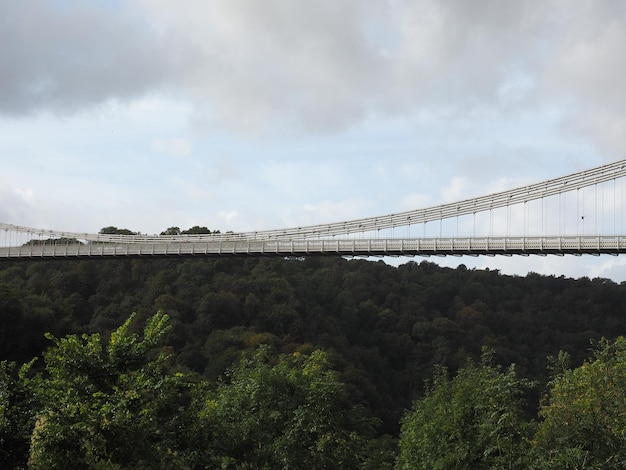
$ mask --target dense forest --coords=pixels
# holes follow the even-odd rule
[[[623,468],[626,457],[615,450],[625,446],[625,347],[619,336],[626,334],[626,286],[604,279],[573,279],[530,274],[524,277],[506,276],[497,271],[442,268],[426,260],[393,267],[381,261],[316,257],[309,258],[111,259],[1,262],[0,272],[0,459],[3,467],[51,468],[80,454],[82,468],[298,468],[304,461],[314,468],[386,468],[568,468]],[[557,448],[557,404],[569,398],[564,390],[582,389],[594,367],[604,371],[605,382],[617,373],[601,410],[610,410],[615,421],[606,425],[616,436],[587,449],[578,435],[562,453]],[[471,418],[458,420],[472,405],[470,416],[482,416],[478,407],[509,421],[479,423],[490,438],[481,443],[458,440]],[[104,421],[117,424],[95,440],[93,428],[79,429],[79,423]],[[146,460],[141,445],[165,450]],[[131,404],[132,391],[145,399],[136,410]],[[84,387],[70,396],[67,384],[82,383]],[[143,436],[140,444],[121,446],[122,442],[134,442],[133,433]],[[467,440],[481,435],[475,427],[468,430]],[[459,410],[455,416],[442,414],[442,410]],[[490,446],[498,436],[507,444]],[[604,436],[599,427],[585,432]],[[445,438],[451,425],[459,432]],[[445,453],[449,462],[434,462]]]

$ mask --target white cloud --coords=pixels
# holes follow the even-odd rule
[[[349,199],[351,200],[333,201],[326,200],[311,204],[306,204],[293,213],[289,214],[285,221],[288,227],[304,226],[332,222],[337,222],[354,219],[364,215],[370,205],[370,202],[359,199]]]
[[[432,200],[430,195],[417,193],[411,193],[403,197],[399,205],[400,210],[406,211],[428,207],[432,205]],[[383,215],[381,214],[371,214],[374,215]]]
[[[172,138],[164,139],[160,138],[152,141],[150,147],[153,151],[179,158],[186,157],[192,153],[193,145],[189,140],[180,138]]]
[[[236,221],[239,216],[238,212],[234,210],[230,210],[232,211],[219,211],[218,213],[218,217],[224,222],[223,226],[229,227],[233,226],[236,222]]]
[[[466,177],[462,176],[453,177],[447,185],[441,189],[441,196],[443,202],[450,202],[464,199],[468,197],[470,193],[471,184],[470,180]],[[477,197],[482,194],[476,194]]]
[[[575,8],[563,0],[514,2],[490,0],[440,2],[433,0],[375,2],[358,0],[305,2],[240,0],[194,1],[137,0],[109,6],[73,1],[64,7],[39,0],[2,3],[0,13],[8,25],[0,31],[0,42],[13,45],[0,58],[0,69],[4,70],[0,84],[0,113],[26,113],[39,110],[71,112],[112,100],[133,101],[149,93],[168,91],[193,103],[196,122],[213,129],[226,127],[254,133],[298,128],[307,132],[338,131],[357,125],[374,116],[413,116],[426,111],[451,119],[475,116],[477,112],[520,113],[550,105],[566,106],[565,130],[584,133],[602,149],[613,154],[620,149],[624,120],[626,57],[621,49],[626,35],[626,7],[622,2],[607,0],[583,2]]]

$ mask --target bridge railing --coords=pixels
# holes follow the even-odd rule
[[[154,256],[299,256],[322,255],[358,256],[443,255],[492,255],[597,254],[604,253],[615,254],[626,251],[626,236],[569,236],[565,237],[482,237],[391,239],[331,239],[309,240],[265,240],[159,243],[137,244],[124,244],[106,243],[102,244],[26,245],[0,248],[0,259],[64,257],[103,257]]]

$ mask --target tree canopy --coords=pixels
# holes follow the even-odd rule
[[[540,415],[543,419],[539,426],[536,439],[545,463],[545,468],[578,468],[621,469],[626,465],[626,338],[620,337],[613,342],[602,340],[597,344],[592,358],[575,369],[566,368],[556,375],[550,384],[550,397],[548,402],[541,407]]]
[[[373,434],[373,419],[366,416],[363,408],[351,405],[336,372],[331,369],[327,355],[318,349],[310,354],[277,355],[267,346],[261,346],[251,358],[243,359],[215,385],[197,376],[169,370],[169,355],[162,350],[162,339],[169,327],[169,316],[160,312],[146,320],[142,336],[132,332],[134,314],[104,340],[99,334],[69,335],[63,338],[46,335],[54,344],[44,352],[45,370],[32,378],[27,377],[31,362],[18,371],[15,364],[0,362],[0,463],[3,467],[43,469],[67,468],[68,462],[75,468],[137,469],[174,468],[328,468],[340,463],[343,468],[358,468],[365,458],[365,449]]]
[[[415,402],[411,410],[405,414],[402,423],[398,468],[407,469],[441,470],[448,469],[528,469],[527,457],[530,447],[530,427],[524,423],[523,403],[522,398],[530,383],[516,377],[514,367],[502,370],[491,363],[487,354],[480,364],[470,363],[461,369],[455,377],[450,379],[445,368],[438,369],[424,397]]]
[[[336,372],[330,370],[327,355],[318,350],[305,357],[299,353],[280,356],[272,365],[268,347],[261,347],[252,358],[242,360],[239,365],[228,373],[218,387],[215,399],[207,402],[206,415],[216,428],[215,435],[219,437],[217,453],[221,458],[221,463],[233,464],[236,468],[282,468],[287,469],[310,468],[359,468],[368,438],[373,437],[373,422],[365,416],[362,408],[349,406],[343,385],[339,381]]]
[[[70,462],[77,468],[163,468],[167,464],[172,468],[185,468],[174,452],[178,447],[176,427],[178,411],[184,404],[181,398],[185,388],[180,376],[165,373],[164,367],[167,356],[162,352],[152,359],[149,353],[156,347],[166,331],[168,316],[160,312],[146,321],[142,339],[130,330],[133,315],[111,334],[107,342],[98,334],[77,336],[72,334],[64,338],[47,337],[55,344],[44,352],[45,374],[38,379],[42,406],[38,411],[33,433],[29,462],[30,468],[52,469],[63,468]]]

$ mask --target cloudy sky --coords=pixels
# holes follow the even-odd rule
[[[222,231],[258,230],[338,221],[414,209],[541,181],[624,158],[626,127],[626,2],[619,0],[508,0],[312,0],[123,0],[24,0],[0,2],[0,222],[60,230],[93,232],[110,225],[156,234],[169,227],[201,225]],[[507,273],[537,272],[556,275],[602,277],[626,281],[626,257],[437,259],[439,264],[498,268]]]

